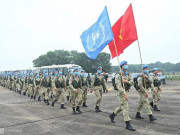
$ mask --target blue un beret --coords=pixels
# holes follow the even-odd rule
[[[120,64],[120,66],[122,66],[128,62],[126,61],[122,61]]]
[[[143,64],[143,69],[148,68],[148,65],[146,63],[144,66]]]
[[[98,67],[97,70],[100,69],[102,69],[102,67]]]
[[[79,69],[77,68],[76,68],[72,71],[74,72]]]
[[[153,71],[158,71],[158,68],[153,68]]]

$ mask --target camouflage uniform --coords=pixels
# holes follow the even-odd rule
[[[29,76],[28,81],[28,96],[29,94],[32,100],[34,93],[34,83],[33,85],[34,81],[34,76]]]
[[[91,89],[94,90],[96,98],[96,108],[94,109],[99,110],[100,113],[102,111],[100,110],[99,109],[99,108],[102,98],[103,86],[107,91],[107,85],[105,80],[103,76],[104,75],[99,74],[101,75],[98,74],[95,74],[92,79],[91,85]]]
[[[81,76],[82,84],[82,95],[83,103],[83,107],[87,107],[86,103],[87,101],[87,97],[89,86],[88,78],[86,77]]]
[[[152,82],[151,87],[151,91],[153,99],[153,102],[150,103],[155,110],[160,111],[157,107],[157,104],[161,97],[160,96],[161,89],[160,85],[161,85],[160,81],[157,75],[153,74],[150,78],[151,82]]]
[[[44,102],[48,104],[46,105],[49,105],[49,94],[51,87],[51,82],[52,84],[51,77],[46,77],[48,78],[44,77],[42,79],[42,87],[43,91],[45,94]]]
[[[33,85],[34,83],[34,96],[33,94],[34,100],[35,100],[38,95],[38,101],[40,101],[40,98],[42,94],[42,92],[41,88],[42,90],[41,85],[42,82],[40,76],[39,78],[35,77],[37,78],[34,78]]]
[[[138,91],[140,99],[137,112],[138,112],[140,113],[142,109],[142,108],[145,104],[146,111],[148,115],[152,114],[152,112],[150,108],[148,97],[146,97],[145,93],[148,92],[148,88],[150,88],[151,83],[149,79],[150,78],[144,78],[140,76],[139,78],[138,76],[138,83],[139,89]]]
[[[28,77],[26,77],[28,76],[24,77],[24,79],[22,91],[23,95],[26,95],[26,93],[28,89]]]
[[[66,88],[67,96],[67,100],[71,102],[72,97],[71,96],[70,91],[71,93],[71,89],[69,85],[69,80],[71,76],[72,75],[68,75],[66,78]]]
[[[64,106],[65,101],[64,98],[64,90],[66,86],[66,80],[65,76],[61,75],[63,76],[55,76],[54,80],[53,78],[52,81],[52,85],[54,98],[52,104],[53,107],[54,105],[54,103],[58,101],[58,100],[60,96],[61,107],[62,109],[66,109]]]
[[[78,76],[71,76],[69,82],[69,87],[71,88],[71,92],[70,92],[72,100],[71,98],[71,105],[73,109],[73,115],[75,112],[75,106],[76,98],[78,98],[77,101],[78,99],[78,104],[76,110],[81,113],[80,109],[78,108],[81,106],[82,102],[82,89],[81,91],[82,85],[81,78]],[[74,92],[75,88],[77,91],[78,92]]]
[[[125,92],[127,94],[126,90],[127,91],[129,91],[131,84],[132,86],[133,81],[131,77],[129,76],[127,76],[123,75],[123,79],[127,80],[130,83],[126,84],[125,82],[123,87],[121,76],[119,72],[118,74],[116,74],[115,78],[115,82],[118,90],[117,91],[117,95],[119,102],[119,106],[114,110],[114,114],[116,115],[120,112],[123,111],[124,121],[129,121],[131,120],[129,116],[129,112],[128,114],[129,110],[128,101],[125,100],[124,96]]]

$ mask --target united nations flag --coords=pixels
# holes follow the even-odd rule
[[[103,11],[99,17],[96,23],[93,25],[88,29],[82,33],[81,37],[82,43],[86,52],[86,55],[90,58],[95,60],[98,55],[105,47],[109,42],[113,40],[113,33],[112,31],[110,22],[106,6]]]

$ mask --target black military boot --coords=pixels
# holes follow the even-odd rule
[[[79,106],[76,107],[76,112],[77,110],[80,114],[81,113],[83,112],[81,111]]]
[[[83,107],[88,107],[86,104],[86,102],[83,102]]]
[[[155,119],[151,113],[149,116],[150,122],[157,120],[156,119],[156,117]]]
[[[67,101],[69,101],[69,96],[67,96]]]
[[[60,110],[61,109],[65,109],[67,108],[63,105],[65,104],[61,104]]]
[[[20,96],[21,95],[21,91],[19,91]]]
[[[113,111],[113,113],[109,115],[109,119],[110,118],[112,123],[115,123],[114,119],[116,115],[114,113]]]
[[[73,109],[72,114],[77,114],[75,108],[76,107],[71,108]]]
[[[160,111],[157,107],[157,105],[154,105],[154,111]]]
[[[51,98],[53,98],[52,94],[51,93]]]
[[[142,118],[140,112],[137,112],[136,117],[136,118],[140,119],[144,119],[143,116]]]
[[[39,101],[41,101],[40,97],[41,98],[39,95],[38,100]]]
[[[31,95],[31,99],[33,99],[33,95]]]
[[[53,108],[54,106],[54,100],[51,105]]]
[[[49,100],[47,98],[46,102],[48,106],[49,104]]]
[[[154,101],[150,102],[151,107],[154,108],[153,102]]]
[[[137,129],[135,129],[131,126],[130,121],[126,121],[126,129],[131,131],[135,131]]]
[[[26,94],[24,91],[23,93],[24,97]]]
[[[102,112],[99,108],[99,106],[96,106],[95,111],[98,112]]]
[[[34,101],[36,98],[36,96],[34,96]]]

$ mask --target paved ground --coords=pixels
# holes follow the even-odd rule
[[[116,122],[115,125],[111,123],[108,116],[118,105],[118,100],[114,90],[112,90],[107,94],[103,94],[103,98],[101,108],[103,112],[99,113],[94,112],[95,100],[94,94],[89,94],[88,99],[89,108],[82,108],[83,113],[76,115],[71,115],[72,111],[69,103],[67,101],[65,105],[68,109],[64,110],[59,109],[59,103],[55,104],[55,107],[47,106],[44,102],[39,102],[29,99],[29,97],[20,95],[19,94],[0,87],[0,134],[17,135],[26,135],[24,134],[33,135],[57,135],[55,134],[64,135],[117,135],[122,134],[129,135],[133,134],[138,135],[144,135],[149,134],[153,135],[176,134],[180,134],[180,81],[169,81],[167,85],[163,86],[162,98],[159,104],[159,108],[161,109],[161,112],[154,112],[153,110],[154,115],[158,120],[153,123],[150,123],[147,114],[145,113],[145,109],[143,109],[142,116],[146,119],[140,120],[135,119],[136,110],[138,102],[138,95],[134,88],[130,90],[129,97],[129,110],[130,116],[132,120],[131,123],[137,130],[136,132],[127,131],[125,128],[125,124],[123,121],[122,112],[115,118]],[[110,84],[108,88],[111,88]],[[150,99],[151,101],[151,94]]]

